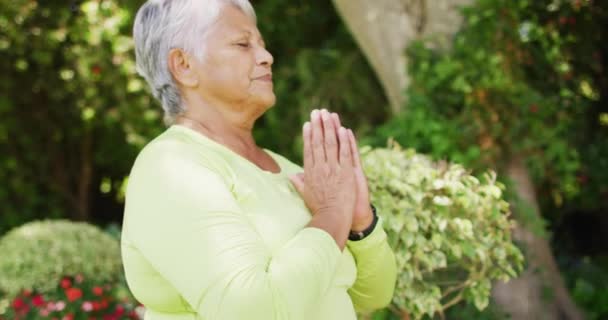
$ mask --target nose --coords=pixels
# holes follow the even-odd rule
[[[266,66],[270,67],[273,63],[274,59],[271,53],[265,48],[261,46],[260,46],[258,51],[257,58],[257,63],[260,65]]]

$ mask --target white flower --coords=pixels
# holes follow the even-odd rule
[[[435,196],[433,199],[433,203],[440,206],[449,206],[452,204],[452,200],[449,198],[445,196]]]
[[[436,191],[437,190],[444,188],[446,184],[444,180],[438,179],[433,181],[433,187]]]
[[[140,305],[141,306],[137,306],[135,309],[136,314],[138,315],[140,319],[144,319],[145,309],[145,307]]]

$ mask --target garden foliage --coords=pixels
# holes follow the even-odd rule
[[[517,276],[523,265],[523,255],[511,240],[511,231],[515,223],[510,218],[509,204],[503,198],[504,185],[496,181],[496,174],[490,171],[484,174],[482,179],[474,178],[462,165],[434,161],[411,150],[403,150],[396,144],[387,148],[363,149],[363,163],[368,179],[372,200],[381,210],[391,246],[395,252],[399,273],[393,303],[394,308],[407,313],[415,319],[419,319],[424,315],[444,314],[445,310],[463,300],[473,304],[481,311],[488,305],[492,280],[506,281]]]
[[[62,277],[80,275],[92,282],[106,282],[117,281],[123,272],[118,241],[98,228],[89,224],[58,220],[47,220],[30,222],[12,230],[0,239],[0,291],[9,296],[13,296],[24,290],[35,291],[39,293],[48,293],[54,291]]]

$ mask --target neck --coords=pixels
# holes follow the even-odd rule
[[[240,124],[239,121],[231,120],[239,117],[231,117],[228,115],[224,115],[210,108],[203,108],[209,110],[206,112],[195,112],[192,108],[188,108],[187,112],[177,117],[175,123],[181,125],[185,126],[196,131],[246,157],[255,154],[259,149],[253,137],[252,130],[252,126]]]

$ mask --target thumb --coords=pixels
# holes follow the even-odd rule
[[[289,177],[290,180],[296,189],[300,194],[302,194],[304,189],[304,175],[303,173],[299,173]]]

